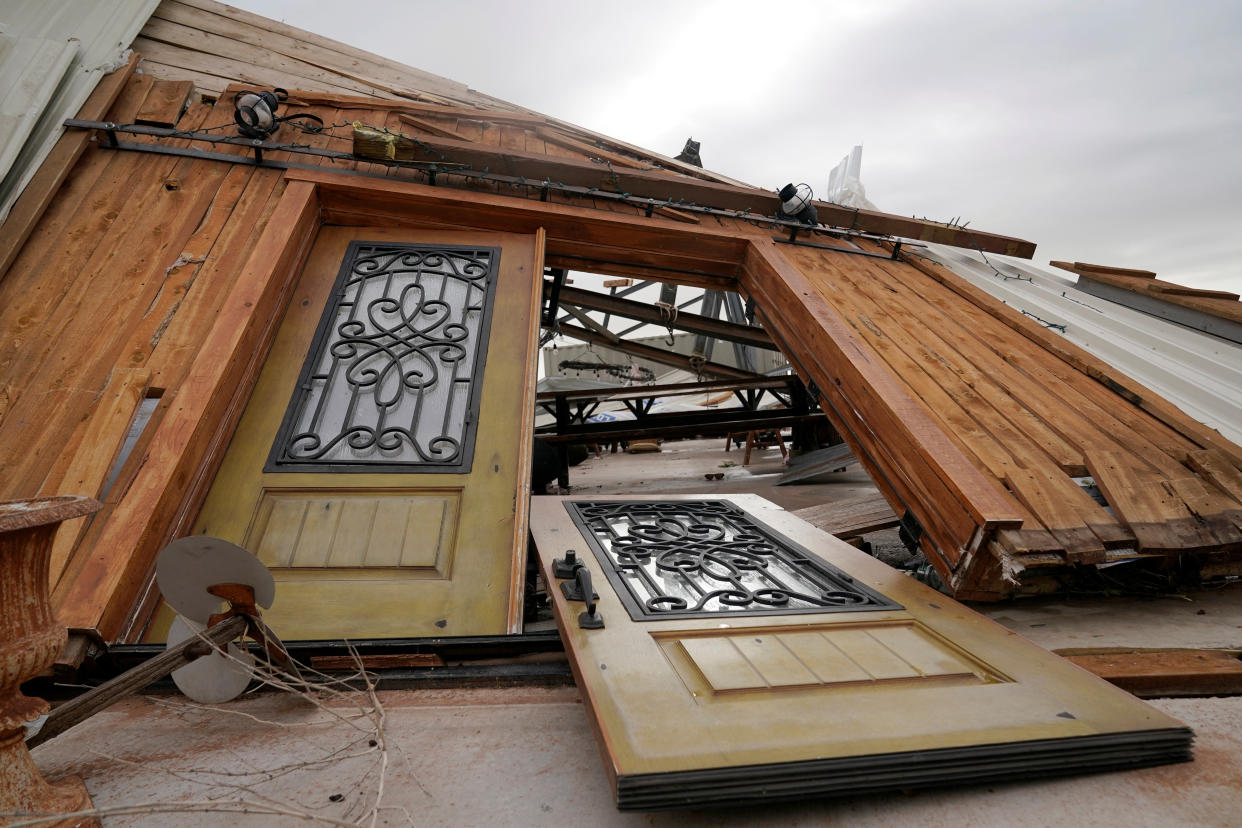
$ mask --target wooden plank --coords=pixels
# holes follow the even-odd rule
[[[444,126],[436,124],[424,118],[417,118],[409,114],[398,112],[396,116],[400,123],[411,127],[417,131],[461,141],[473,141],[471,137]]]
[[[164,0],[157,9],[154,17],[179,23],[306,62],[331,72],[390,89],[396,94],[423,100],[440,100],[442,96],[472,102],[493,100],[467,89],[465,84],[435,75],[286,24],[210,0]]]
[[[1124,521],[1137,538],[1141,552],[1164,553],[1206,549],[1217,545],[1214,537],[1197,521],[1182,500],[1162,486],[1164,479],[1149,469],[1139,467],[1129,455],[1110,451],[1094,451],[1087,454],[1087,464],[1096,483],[1115,513]]]
[[[135,123],[161,127],[175,127],[194,95],[194,84],[189,80],[179,81],[155,80],[134,119]]]
[[[395,180],[359,180],[350,176],[325,170],[296,170],[287,170],[287,179],[322,184],[324,209],[358,217],[354,220],[397,213],[426,214],[445,224],[509,232],[535,233],[540,227],[547,227],[549,256],[555,239],[561,245],[580,244],[613,251],[619,256],[632,247],[655,257],[667,255],[679,263],[695,261],[703,268],[714,262],[736,269],[747,241],[729,228],[690,226],[669,221],[643,219],[578,207],[455,190]]]
[[[91,140],[91,134],[85,130],[69,130],[62,135],[24,189],[0,228],[0,282],[4,279],[18,253]],[[126,64],[101,78],[77,114],[78,119],[101,120],[121,94],[140,59],[139,55],[133,54]]]
[[[963,382],[945,367],[964,358],[948,347],[928,352],[927,307],[903,307],[898,300],[903,292],[883,283],[882,269],[859,257],[836,257],[808,247],[785,251],[806,274],[819,272],[821,289],[907,386],[912,395],[926,403],[949,437],[962,451],[982,464],[992,475],[1008,484],[1023,507],[1023,527],[1032,528],[1064,529],[1054,535],[1077,560],[1103,561],[1105,547],[1071,510],[1061,506],[1072,502],[1080,509],[1096,509],[1095,521],[1105,523],[1112,520],[1043,454],[1043,447],[1017,431],[969,384]],[[1041,479],[1032,475],[1027,468],[1040,469]]]
[[[305,79],[268,67],[202,53],[138,36],[133,45],[150,61],[174,68],[223,77],[231,80],[235,80],[252,87],[265,88],[281,87],[296,90],[307,83]],[[346,92],[353,91],[343,85],[334,88]]]
[[[874,479],[890,486],[900,486],[899,501],[915,509],[925,528],[939,523],[954,527],[940,540],[941,551],[953,561],[996,528],[1021,525],[1023,519],[1015,504],[994,481],[987,478],[944,432],[941,426],[866,344],[858,338],[836,309],[819,295],[812,284],[786,260],[770,238],[754,238],[744,264],[743,286],[758,302],[784,353],[812,377],[829,404],[830,417],[863,444],[847,439]],[[771,325],[774,315],[780,319],[780,331]],[[873,464],[887,458],[880,469]]]
[[[25,446],[23,451],[1,455],[3,487],[26,492],[37,491],[62,446],[59,440],[41,440],[35,435],[68,433],[100,389],[108,370],[104,365],[109,353],[93,340],[114,337],[149,298],[143,274],[157,265],[153,258],[144,258],[147,245],[160,252],[150,233],[188,232],[187,223],[193,219],[175,212],[150,223],[132,221],[142,209],[140,200],[136,199],[121,209],[121,222],[116,231],[103,234],[79,262],[65,261],[62,269],[71,271],[68,279],[60,267],[49,267],[46,275],[52,303],[31,313],[32,318],[39,321],[38,335],[26,345],[20,340],[13,340],[18,347],[0,357],[0,371],[25,392],[14,402],[0,427],[0,443]],[[95,306],[103,294],[113,299],[116,325],[101,328],[92,314],[82,309]],[[159,186],[158,180],[137,190],[145,197],[153,195]],[[199,192],[185,202],[191,212],[200,206]],[[123,188],[108,199],[130,196]],[[124,279],[130,269],[137,278]]]
[[[647,170],[653,169],[653,162],[632,158],[602,147],[595,146],[582,140],[568,135],[558,129],[548,126],[540,126],[535,129],[536,134],[544,140],[575,151],[579,157],[589,158],[594,157],[606,160],[614,164],[628,168]]]
[[[842,292],[843,301],[853,294],[870,298],[869,312],[880,312],[904,327],[903,348],[926,370],[937,376],[939,384],[1001,444],[1026,456],[1042,453],[1069,475],[1086,474],[1081,450],[1072,445],[1031,410],[1028,400],[1041,390],[1036,384],[1028,388],[1015,383],[1003,384],[998,378],[1026,379],[1016,368],[1001,360],[989,359],[990,351],[981,349],[972,329],[968,329],[961,318],[929,303],[911,288],[920,277],[901,264],[864,259],[848,259],[854,264],[843,271],[854,291]],[[984,338],[998,340],[998,347],[1010,349],[1009,338],[1016,336],[997,323]]]
[[[1012,515],[1012,504],[993,482],[983,477],[976,462],[953,443],[933,414],[908,389],[902,380],[817,288],[818,282],[809,278],[798,266],[820,258],[820,251],[815,251],[816,259],[799,259],[792,264],[785,255],[790,252],[765,239],[753,241],[751,250],[767,252],[769,263],[795,295],[792,300],[813,311],[823,334],[814,338],[821,341],[821,349],[814,352],[817,357],[831,365],[841,376],[834,384],[844,385],[847,376],[869,389],[869,394],[889,408],[866,406],[882,416],[872,421],[874,427],[893,428],[894,432],[907,437],[923,456],[932,459],[942,480],[961,502],[978,502],[978,506],[967,509],[982,519],[988,511]],[[768,304],[766,314],[778,316],[795,310],[790,300]]]
[[[1139,409],[1128,396],[1119,400],[1117,390],[1086,379],[1080,369],[1060,359],[1049,359],[1045,349],[1007,336],[1003,324],[1023,317],[1003,302],[988,311],[972,303],[963,304],[951,285],[938,280],[912,282],[909,287],[948,315],[959,318],[966,334],[992,352],[980,351],[999,383],[1012,384],[1012,393],[1079,451],[1102,447],[1115,450],[1125,447],[1141,456],[1143,462],[1171,478],[1185,473],[1176,457],[1195,447],[1195,443]],[[1023,392],[1033,380],[1040,393],[1032,395]],[[952,279],[965,282],[954,274]]]
[[[157,11],[140,32],[142,42],[138,47],[151,59],[173,65],[210,71],[236,81],[246,80],[232,70],[244,67],[256,85],[267,85],[268,72],[296,82],[290,89],[317,88],[346,91],[390,99],[394,93],[386,87],[358,81],[352,78],[276,52],[269,47],[256,46],[234,39],[160,18]],[[180,55],[189,52],[201,53],[197,55]]]
[[[978,308],[989,313],[1042,348],[1056,355],[1068,365],[1151,415],[1163,425],[1197,444],[1191,448],[1217,449],[1237,465],[1242,465],[1242,448],[1187,415],[1178,407],[1108,364],[1033,320],[1009,309],[1004,303],[940,266],[918,257],[904,257],[908,262]]]
[[[222,308],[183,387],[178,391],[177,404],[161,422],[143,467],[87,557],[75,557],[76,568],[66,573],[54,595],[58,618],[67,626],[96,632],[109,640],[129,610],[129,601],[171,526],[177,525],[179,515],[198,509],[202,477],[209,478],[240,412],[279,318],[278,310],[310,243],[319,218],[313,185],[297,182],[290,184],[259,245],[253,249],[241,277]]]
[[[1147,291],[1153,293],[1177,296],[1196,297],[1206,299],[1218,299],[1235,302],[1242,298],[1239,294],[1227,291],[1193,288],[1175,284],[1155,281],[1146,286]]]
[[[435,653],[400,653],[396,654],[374,654],[342,656],[312,656],[310,661],[312,669],[323,671],[344,671],[355,672],[360,669],[372,670],[391,669],[413,669],[445,666],[443,659]]]
[[[1129,652],[1084,652],[1080,650],[1057,650],[1058,654],[1080,667],[1141,698],[1242,695],[1242,661],[1237,650],[1218,650],[1172,649],[1168,650],[1141,650]]]
[[[1156,277],[1156,273],[1151,271],[1138,269],[1131,269],[1077,262],[1055,261],[1050,261],[1050,265],[1075,273],[1101,273],[1122,276],[1128,276],[1149,279]]]
[[[87,491],[102,497],[101,487],[112,465],[112,458],[125,436],[139,401],[145,396],[152,379],[151,371],[142,367],[147,363],[198,277],[209,250],[232,213],[251,177],[252,169],[237,167],[230,170],[212,200],[211,207],[164,276],[164,281],[154,301],[149,304],[138,325],[131,328],[128,340],[119,350],[129,369],[114,371],[103,393],[103,398],[116,400],[115,406],[97,406],[85,423],[85,436],[77,450],[64,452],[61,457],[69,465],[62,480],[52,475],[45,484],[44,491]],[[65,564],[81,532],[62,530],[58,535],[53,548],[53,584]],[[115,503],[115,498],[109,498],[100,516],[106,518]],[[206,288],[199,293],[211,293]]]
[[[1209,450],[1191,451],[1187,456],[1187,464],[1205,479],[1209,480],[1237,501],[1242,502],[1242,472],[1219,451]]]
[[[228,167],[223,165],[183,159],[172,175],[183,183],[176,189],[165,188],[162,176],[149,174],[168,160],[148,157],[141,163],[138,181],[144,183],[122,211],[120,232],[112,232],[85,265],[89,283],[59,307],[56,320],[64,326],[60,334],[49,338],[43,352],[39,383],[49,391],[42,395],[26,394],[6,419],[6,429],[29,427],[46,434],[58,433],[81,414],[69,406],[48,406],[61,394],[60,389],[99,389],[115,365],[125,338],[157,299],[182,246],[202,220]],[[15,485],[38,488],[59,447],[51,443],[33,446],[9,470]],[[100,294],[108,294],[114,323],[103,327],[84,309],[98,302]]]
[[[853,537],[898,526],[900,520],[885,498],[877,492],[876,494],[850,498],[795,510],[793,514],[824,531],[842,538]]]
[[[779,197],[768,191],[738,187],[685,177],[670,177],[660,172],[632,169],[617,169],[582,160],[558,159],[514,149],[493,150],[479,143],[457,141],[429,136],[411,148],[410,161],[449,161],[506,175],[540,181],[547,179],[573,185],[668,201],[671,207],[683,202],[774,217],[779,209]],[[820,223],[868,232],[897,235],[1027,258],[1033,255],[1034,244],[988,233],[961,230],[941,224],[871,211],[859,211],[817,201]],[[337,96],[302,96],[309,103],[330,103],[341,106]]]
[[[1080,276],[1079,283],[1080,289],[1090,293],[1099,293],[1099,289],[1093,289],[1092,284],[1109,286],[1127,292],[1120,295],[1132,294],[1185,308],[1237,323],[1242,323],[1242,304],[1238,303],[1239,296],[1231,292],[1192,289],[1166,282],[1121,277],[1100,273],[1091,273]],[[1152,312],[1140,304],[1135,306],[1139,311]],[[1112,300],[1124,303],[1120,297]]]
[[[473,120],[483,124],[503,124],[529,126],[545,124],[548,120],[543,116],[527,112],[484,109],[400,101],[392,104],[389,111],[415,116],[433,116]],[[344,110],[359,109],[371,109],[375,107],[375,98],[298,89],[296,99],[304,104],[330,106]]]
[[[102,486],[141,401],[145,397],[150,381],[149,372],[140,369],[122,372],[109,383],[102,402],[96,405],[89,418],[81,425],[82,437],[78,442],[80,450],[63,455],[68,461],[63,474],[44,489],[45,494],[68,492],[83,493],[99,499],[102,493]],[[65,522],[54,537],[49,570],[50,584],[55,585],[69,559],[71,551],[92,520],[84,518]]]

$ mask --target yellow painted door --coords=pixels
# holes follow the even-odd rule
[[[286,640],[500,634],[516,631],[520,616],[542,256],[542,237],[506,234],[325,227],[320,232],[254,391],[195,526],[195,533],[219,536],[248,548],[273,570],[278,588],[267,622]]]
[[[620,808],[651,810],[986,782],[1189,760],[1191,733],[1181,723],[752,494],[706,498],[539,498],[532,504],[531,526],[560,627]],[[579,582],[553,564],[571,549],[589,572],[598,601],[592,615],[586,602],[566,596],[563,585]]]

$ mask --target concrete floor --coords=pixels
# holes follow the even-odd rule
[[[1194,763],[1093,776],[697,813],[623,814],[616,811],[583,706],[573,687],[392,691],[380,693],[389,750],[380,825],[458,826],[813,825],[844,823],[866,826],[1232,826],[1242,824],[1242,698],[1160,699],[1150,703],[1190,725],[1197,733]],[[294,696],[265,693],[212,709],[199,708],[178,697],[130,698],[34,751],[37,762],[50,777],[78,772],[101,808],[191,800],[200,803],[192,812],[105,816],[104,826],[254,826],[306,824],[300,817],[237,814],[231,802],[246,800],[331,820],[364,820],[375,795],[380,748],[367,745],[372,735]],[[975,608],[1049,649],[1093,647],[1242,647],[1242,586],[1186,596],[1153,600],[1104,599],[1033,599]],[[824,484],[772,487],[784,468],[777,450],[758,451],[751,466],[742,468],[740,451],[723,452],[723,440],[669,442],[661,454],[604,455],[570,470],[574,494],[755,492],[791,510],[869,492],[867,476],[855,466]],[[705,481],[704,472],[725,472],[723,481]],[[335,713],[349,713],[349,705],[335,704]]]
[[[692,813],[627,814],[617,813],[583,707],[573,687],[500,690],[395,691],[378,694],[386,711],[389,760],[380,825],[457,826],[747,826],[751,825],[954,826],[1237,826],[1242,812],[1242,698],[1157,700],[1153,705],[1189,724],[1197,732],[1195,763],[1081,777]],[[349,725],[329,723],[317,708],[288,695],[265,694],[228,704],[225,712],[192,707],[176,697],[130,698],[34,751],[39,765],[50,777],[72,772],[82,775],[99,808],[190,799],[220,807],[243,798],[328,818],[351,820],[363,815],[374,799],[378,748],[370,750]],[[307,824],[296,818],[200,812],[105,817],[104,826],[255,826]],[[341,750],[363,755],[288,770],[288,765],[319,760]],[[243,791],[224,782],[247,785]]]

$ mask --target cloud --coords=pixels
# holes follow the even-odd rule
[[[701,141],[707,167],[769,189],[795,179],[822,191],[828,172],[855,143],[864,143],[863,178],[870,196],[883,210],[946,219],[959,216],[981,229],[1020,236],[1039,243],[1036,259],[1062,258],[1149,269],[1186,284],[1242,291],[1242,276],[1229,249],[1242,221],[1242,4],[1209,0],[1183,5],[1161,2],[832,2],[632,2],[619,6],[545,0],[398,4],[353,0],[348,16],[331,6],[280,0],[240,0],[249,9],[462,82],[484,92],[665,154],[675,154],[690,135]]]

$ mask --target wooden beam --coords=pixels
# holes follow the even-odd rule
[[[2,280],[30,234],[73,167],[90,143],[93,133],[85,130],[68,130],[62,134],[35,174],[28,183],[0,228],[0,280]],[[77,114],[78,119],[101,121],[120,95],[142,56],[134,53],[125,65],[104,76],[98,83]]]
[[[295,181],[289,185],[203,343],[197,359],[153,437],[143,465],[87,555],[75,556],[53,595],[59,622],[72,629],[90,631],[110,641],[131,607],[128,601],[116,600],[116,596],[135,594],[160,548],[195,514],[241,413],[273,337],[288,294],[319,225],[315,186]]]
[[[706,276],[735,272],[746,246],[746,236],[739,234],[736,228],[693,225],[623,213],[427,185],[392,179],[362,178],[328,170],[287,169],[286,179],[319,184],[325,217],[339,216],[342,222],[356,223],[387,220],[398,214],[430,217],[444,227],[455,226],[508,232],[533,233],[543,226],[548,234],[548,259],[558,254],[586,252],[590,257],[652,266],[668,263],[671,272],[663,281],[676,281],[675,274],[695,266]]]
[[[414,142],[408,138],[397,147],[393,156],[386,146],[379,157],[422,162],[462,163],[474,168],[526,179],[536,183],[544,180],[674,202],[695,204],[764,216],[776,216],[780,203],[776,193],[639,169],[618,169],[609,165],[484,146],[474,143],[431,137]],[[1035,249],[1034,243],[980,231],[966,230],[934,222],[816,202],[820,222],[827,225],[880,234],[897,236],[1031,259]]]
[[[823,421],[826,417],[821,413],[799,415],[790,413],[785,409],[745,412],[740,409],[719,409],[711,413],[723,415],[719,417],[695,415],[698,419],[693,422],[684,422],[688,415],[682,415],[683,421],[673,424],[660,421],[677,415],[651,415],[643,421],[622,421],[573,427],[572,431],[562,434],[538,434],[539,439],[550,444],[560,444],[615,440],[625,440],[658,437],[674,437],[702,435],[717,435],[754,430],[780,429],[795,425]],[[728,412],[736,412],[734,417],[723,416]]]
[[[1153,650],[1094,652],[1079,650],[1058,650],[1057,654],[1119,687],[1141,698],[1209,696],[1242,694],[1242,663],[1236,650],[1167,649]]]
[[[1152,271],[1137,269],[1132,269],[1076,262],[1059,261],[1053,260],[1050,264],[1061,269],[1080,274],[1089,273],[1100,273],[1119,276],[1128,276],[1148,279],[1153,278],[1158,274]]]
[[[756,300],[767,321],[780,320],[779,330],[768,325],[787,357],[818,386],[825,410],[879,487],[894,493],[894,499],[912,509],[947,567],[954,568],[964,555],[981,549],[997,529],[1019,527],[1023,522],[1022,512],[995,479],[989,478],[950,438],[932,413],[906,389],[881,356],[866,344],[832,304],[822,298],[813,284],[785,258],[776,243],[765,236],[752,238],[743,268],[742,285]]]
[[[632,399],[646,399],[658,396],[678,396],[703,393],[758,389],[788,389],[795,378],[788,376],[751,378],[750,380],[732,379],[644,386],[622,387],[607,389],[585,389],[574,391],[551,391],[541,392],[536,396],[539,403],[557,399],[613,401]]]
[[[379,109],[416,116],[433,116],[470,119],[491,123],[529,126],[547,124],[546,117],[525,112],[498,110],[490,110],[380,99],[372,97],[301,90],[290,90],[290,103],[311,106],[325,106],[343,110],[357,110],[374,111]]]
[[[600,345],[658,363],[706,375],[741,378],[754,378],[763,376],[715,362],[707,362],[697,365],[689,357],[638,343],[620,340],[583,328],[562,324],[559,329],[561,334],[575,339]]]
[[[192,81],[179,81],[155,80],[142,103],[135,117],[135,123],[159,127],[175,128],[191,100],[195,90]]]
[[[773,350],[779,350],[766,331],[756,326],[741,325],[699,315],[680,312],[670,321],[660,309],[652,305],[577,288],[563,287],[560,294],[560,302],[662,326],[669,326],[687,332],[706,335],[722,340]]]
[[[446,127],[403,113],[398,113],[397,117],[400,122],[426,133],[461,141],[471,141],[468,137]]]

